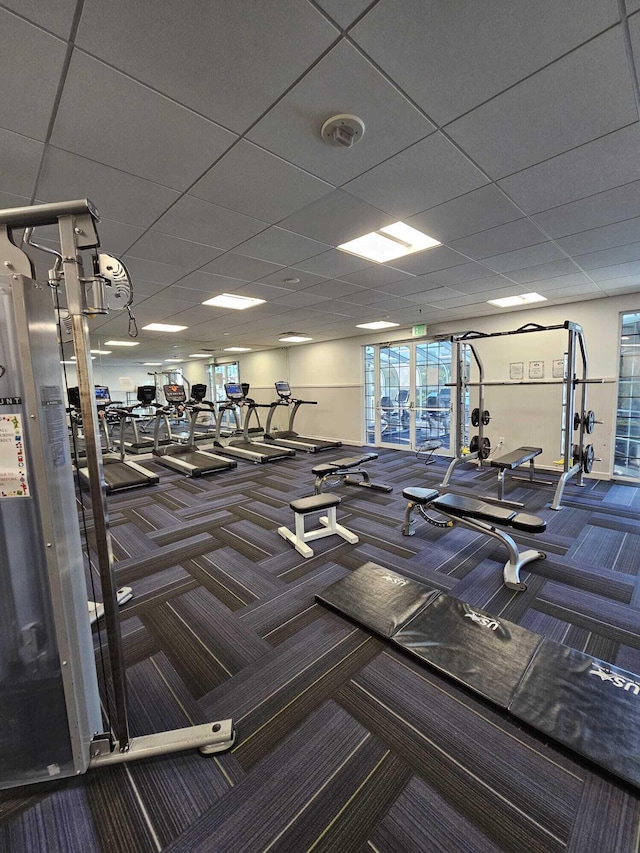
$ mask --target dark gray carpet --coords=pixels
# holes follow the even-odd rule
[[[294,525],[288,501],[313,492],[312,466],[333,456],[306,456],[261,467],[239,462],[236,470],[192,481],[148,461],[161,476],[160,486],[111,496],[109,505],[118,583],[132,586],[136,597],[122,609],[133,735],[233,716],[239,740],[231,753],[207,759],[188,752],[91,773],[72,781],[0,794],[0,849],[11,853],[147,851],[313,851],[385,853],[404,851],[638,851],[640,794],[449,681],[437,675],[315,602],[314,594],[370,559],[563,643],[640,673],[640,488],[588,480],[584,488],[568,483],[563,512],[550,511],[551,487],[510,481],[506,494],[549,521],[540,536],[514,535],[524,547],[535,541],[549,557],[526,568],[527,592],[514,594],[502,586],[503,552],[495,541],[467,529],[440,530],[418,521],[414,538],[402,537],[403,485],[436,485],[445,472],[445,462],[426,467],[413,453],[388,450],[368,466],[374,478],[394,486],[391,496],[344,486],[338,520],[361,537],[356,546],[334,537],[311,543],[316,555],[305,561],[276,532],[279,525]],[[465,465],[455,474],[450,491],[477,496],[495,491],[495,473]]]

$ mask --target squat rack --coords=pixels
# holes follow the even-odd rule
[[[602,379],[588,379],[588,360],[583,328],[578,324],[567,320],[560,324],[546,326],[534,323],[528,323],[514,330],[495,332],[480,332],[472,330],[456,334],[436,336],[436,340],[448,340],[456,347],[456,382],[449,385],[456,388],[456,429],[454,443],[455,454],[440,485],[446,487],[449,483],[454,470],[460,464],[478,459],[480,466],[483,460],[483,423],[481,418],[478,425],[478,450],[462,455],[466,422],[466,388],[478,387],[478,405],[480,412],[484,412],[484,388],[494,386],[563,385],[563,412],[561,438],[561,452],[563,456],[563,467],[550,509],[560,510],[564,488],[569,479],[577,475],[577,486],[583,486],[585,418],[587,398],[587,384],[592,383],[602,384]],[[482,339],[550,331],[567,330],[567,344],[565,354],[565,365],[562,379],[536,380],[485,381],[482,361],[473,342]],[[465,345],[472,356],[478,371],[478,381],[471,382],[467,373],[464,352]],[[578,429],[578,457],[574,458],[572,435],[576,424]],[[580,387],[579,418],[576,418],[576,393]]]

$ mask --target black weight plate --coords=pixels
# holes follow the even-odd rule
[[[575,411],[574,416],[573,429],[576,430],[579,428],[582,419],[579,413]]]
[[[487,459],[490,454],[491,446],[490,439],[484,436],[481,441],[480,456],[481,459]]]
[[[582,458],[582,465],[584,473],[590,473],[593,467],[595,456],[593,445],[589,444],[584,448],[584,452]]]
[[[471,413],[471,422],[474,427],[478,426],[480,422],[480,412],[479,408],[474,408]]]
[[[475,435],[471,439],[469,447],[470,452],[473,453],[478,452],[480,444],[479,443],[479,436]]]
[[[481,420],[483,425],[487,425],[490,423],[491,417],[489,410],[484,409],[482,413]]]
[[[595,413],[592,409],[586,412],[584,419],[584,424],[585,432],[590,435],[594,432],[595,424]]]
[[[542,637],[517,625],[498,618],[487,612],[471,606],[462,601],[443,594],[428,609],[417,615],[392,637],[392,641],[417,657],[506,709]]]
[[[579,445],[573,443],[572,448],[572,457],[574,464],[579,462],[581,457],[580,449]]]

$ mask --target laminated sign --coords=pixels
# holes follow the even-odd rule
[[[29,496],[29,490],[23,440],[22,418],[20,414],[2,414],[0,418],[0,498],[23,497]]]

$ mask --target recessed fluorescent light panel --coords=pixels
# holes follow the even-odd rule
[[[98,350],[91,350],[89,351],[93,354],[100,355],[104,355],[111,354],[111,351],[96,349]]]
[[[246,352],[251,351],[251,348],[245,347],[228,347],[223,349],[225,350],[223,351],[232,352]]]
[[[144,365],[142,366],[161,366],[162,364],[162,362],[147,362],[142,364]]]
[[[184,359],[180,358],[168,358],[163,361],[168,362],[173,362],[180,363],[184,361]]]
[[[439,241],[401,222],[397,222],[376,231],[371,232],[353,240],[337,246],[341,250],[379,263],[383,263],[440,245]]]
[[[194,353],[189,355],[189,358],[206,358],[210,357],[210,353]]]
[[[290,342],[295,343],[308,342],[314,339],[308,336],[293,334],[287,334],[279,338],[279,341],[284,342]]]
[[[488,300],[488,304],[490,304],[505,308],[518,306],[543,301],[547,301],[547,298],[537,293],[529,293],[516,296],[505,297],[493,300]]]
[[[105,345],[110,346],[114,346],[131,347],[139,345],[140,342],[134,341],[123,341],[111,340],[105,342]]]
[[[397,323],[386,321],[376,321],[368,323],[359,324],[355,327],[374,330],[379,330],[393,327],[397,327],[400,325]]]
[[[74,363],[77,361],[77,357],[75,356],[71,356],[72,363]],[[91,360],[95,360],[96,358],[95,356],[91,356]]]
[[[188,327],[180,325],[167,324],[159,323],[151,323],[147,325],[142,327],[143,330],[151,331],[170,332],[177,332],[182,331],[188,328]]]
[[[241,296],[224,293],[205,301],[201,304],[217,307],[227,308],[237,310],[244,310],[266,302],[262,299]]]

